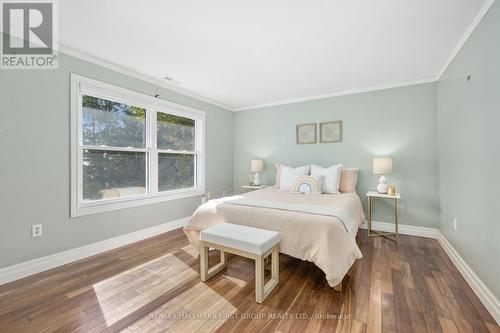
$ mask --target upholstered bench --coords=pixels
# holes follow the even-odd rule
[[[206,281],[214,275],[226,267],[226,252],[238,255],[255,260],[255,297],[257,303],[262,303],[276,286],[279,282],[279,247],[280,237],[278,232],[271,231],[250,227],[235,224],[221,223],[203,230],[200,235],[200,266],[201,280]],[[220,263],[209,269],[208,264],[208,254],[209,248],[220,249]],[[264,260],[271,254],[271,279],[264,285]]]

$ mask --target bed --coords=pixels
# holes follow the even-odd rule
[[[184,231],[192,245],[198,250],[199,244],[199,233],[204,229],[219,223],[232,223],[281,232],[280,252],[294,257],[312,262],[324,272],[329,285],[333,287],[340,283],[356,259],[363,258],[355,239],[358,229],[365,219],[360,199],[356,193],[327,194],[317,195],[307,195],[292,193],[274,188],[267,188],[235,196],[208,201],[197,209],[188,224],[184,227]]]

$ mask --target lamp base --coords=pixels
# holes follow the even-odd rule
[[[377,189],[378,193],[383,194],[387,194],[388,192],[388,185],[386,184],[378,184]]]
[[[255,175],[253,181],[253,185],[258,186],[260,186],[260,177],[259,173],[255,173]]]
[[[383,174],[379,179],[379,184],[377,185],[377,189],[378,193],[383,194],[387,194],[388,190],[388,186],[386,183],[386,179]]]

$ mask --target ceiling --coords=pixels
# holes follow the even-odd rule
[[[235,0],[204,1],[200,0],[65,0],[59,2],[59,37],[61,44],[155,78],[169,77],[178,82],[166,81],[166,83],[224,105],[231,109],[243,109],[261,105],[282,103],[325,95],[332,95],[436,80],[443,70],[488,0],[329,0],[255,0],[251,1]]]

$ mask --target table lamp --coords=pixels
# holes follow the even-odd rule
[[[251,172],[255,173],[253,181],[253,185],[259,186],[260,184],[260,177],[259,173],[262,172],[263,168],[264,165],[262,160],[251,160]]]
[[[374,158],[373,161],[373,173],[377,175],[380,175],[378,187],[377,185],[377,191],[382,194],[386,194],[387,192],[388,187],[386,183],[386,179],[384,175],[389,173],[392,172],[392,158],[388,157],[382,157],[378,158]]]

